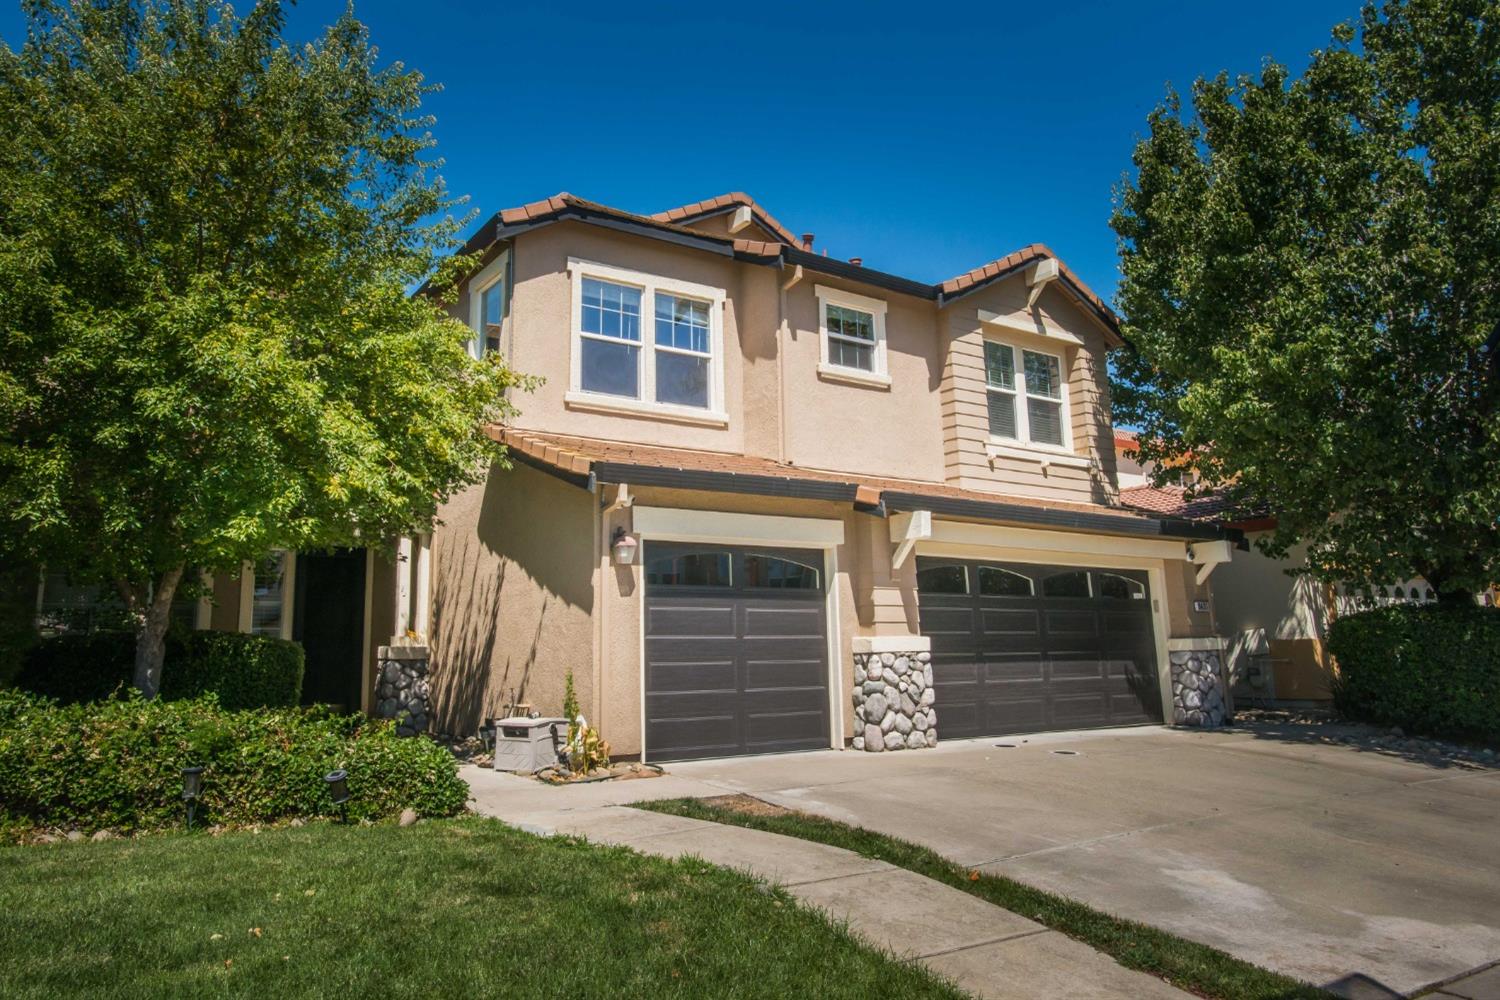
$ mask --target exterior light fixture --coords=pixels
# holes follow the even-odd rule
[[[615,561],[617,565],[633,565],[638,547],[636,539],[627,534],[623,526],[621,527],[617,527],[612,537],[612,547]]]
[[[341,821],[347,821],[346,807],[350,797],[347,786],[347,772],[341,768],[327,774],[324,780],[328,785],[331,798],[333,803],[339,810]]]
[[[181,796],[186,808],[186,817],[187,829],[191,830],[195,814],[197,803],[201,796],[204,767],[200,766],[193,766],[182,769],[183,787]]]

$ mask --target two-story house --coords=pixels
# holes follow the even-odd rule
[[[1034,245],[934,285],[825,256],[738,192],[644,217],[562,194],[491,217],[464,248],[483,259],[454,309],[474,329],[473,351],[502,351],[517,369],[544,378],[511,426],[492,428],[513,462],[445,506],[433,537],[403,543],[404,563],[367,573],[377,596],[367,615],[368,636],[420,634],[432,656],[425,686],[434,728],[461,733],[518,700],[555,713],[570,671],[585,713],[620,754],[663,760],[827,747],[918,748],[945,738],[1200,718],[1213,704],[1187,672],[1218,668],[1206,576],[1230,555],[1233,538],[1218,527],[1148,516],[1120,506],[1105,359],[1121,342],[1117,316],[1045,246]],[[367,709],[384,666],[372,652],[365,681]]]

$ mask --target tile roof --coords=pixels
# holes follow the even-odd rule
[[[964,489],[938,482],[866,476],[801,467],[765,458],[727,453],[663,447],[510,428],[493,425],[488,429],[489,436],[516,452],[564,472],[586,476],[596,462],[698,472],[713,472],[781,478],[799,481],[841,484],[855,488],[855,502],[874,506],[885,492],[1028,507],[1041,511],[1060,511],[1117,517],[1124,524],[1138,525],[1144,520],[1155,520],[1142,511],[1096,504],[1074,503]]]
[[[1155,487],[1147,485],[1121,489],[1119,494],[1122,505],[1145,513],[1191,521],[1234,520],[1238,506],[1232,497],[1224,491],[1214,491],[1189,498],[1186,489],[1180,486]]]
[[[1070,284],[1074,292],[1097,312],[1114,331],[1118,334],[1119,321],[1112,308],[1085,283],[1054,253],[1044,244],[1031,244],[1001,258],[941,282],[939,287],[944,296],[960,295],[973,290],[997,278],[1006,276],[1039,260],[1056,259],[1064,280]]]
[[[901,285],[901,290],[940,300],[963,295],[1044,259],[1057,259],[1064,286],[1105,326],[1110,346],[1122,345],[1119,316],[1044,244],[1032,244],[1006,256],[934,285],[930,285],[850,265],[803,251],[793,234],[757,205],[749,196],[738,191],[648,216],[632,213],[583,199],[564,191],[548,198],[498,212],[468,240],[461,252],[480,251],[502,235],[502,229],[543,223],[570,212],[598,214],[730,247],[736,254],[772,261],[786,254],[797,254],[797,260],[816,270],[821,266],[852,280]],[[782,243],[717,236],[688,227],[682,222],[740,203],[751,206],[761,220],[773,230]]]
[[[800,246],[800,241],[792,232],[779,222],[748,195],[742,192],[730,192],[709,199],[655,213],[649,218],[664,222],[680,223],[735,206],[748,206],[763,225],[784,243],[793,246]]]

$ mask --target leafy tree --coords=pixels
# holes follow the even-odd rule
[[[215,0],[28,0],[28,37],[17,51],[0,45],[0,391],[0,561],[28,557],[116,587],[139,623],[134,683],[149,696],[157,692],[170,603],[193,568],[229,573],[272,550],[370,544],[431,520],[440,501],[500,457],[480,425],[508,414],[503,390],[522,381],[497,358],[473,361],[463,346],[468,333],[435,299],[406,292],[427,275],[444,290],[474,261],[444,257],[459,232],[419,104],[432,87],[400,63],[380,67],[363,26],[347,13],[309,46],[283,41],[283,3],[261,0],[243,17]]]
[[[1278,527],[1264,548],[1275,557],[1306,541],[1310,571],[1322,579],[1368,586],[1420,573],[1445,599],[1462,599],[1500,575],[1500,369],[1500,0],[1392,0],[1364,8],[1357,24],[1342,24],[1299,79],[1269,60],[1257,78],[1198,80],[1188,116],[1174,93],[1149,116],[1150,134],[1134,150],[1135,178],[1122,184],[1112,224],[1119,238],[1123,277],[1119,294],[1132,351],[1122,352],[1114,389],[1117,420],[1141,425],[1143,459],[1193,465],[1207,483],[1275,513]]]

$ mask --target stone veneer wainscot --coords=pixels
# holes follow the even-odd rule
[[[931,747],[937,744],[935,694],[928,641],[918,638],[906,639],[855,639],[853,652],[855,725],[853,748],[870,752]]]
[[[431,717],[429,673],[430,654],[427,646],[381,646],[377,653],[377,677],[375,715],[379,718],[396,720],[398,735],[409,736],[426,731]]]
[[[1216,728],[1225,722],[1229,712],[1222,653],[1219,648],[1188,648],[1184,649],[1171,649],[1169,653],[1172,691],[1172,723],[1176,725],[1206,728]]]

